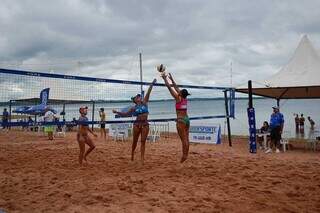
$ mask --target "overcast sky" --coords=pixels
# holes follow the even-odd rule
[[[0,67],[25,69],[37,71],[49,71],[57,73],[135,80],[139,80],[139,51],[143,56],[144,80],[148,81],[159,74],[155,71],[155,66],[160,63],[164,63],[177,79],[178,83],[225,86],[230,86],[230,73],[232,61],[233,79],[233,86],[245,84],[248,79],[261,81],[276,72],[289,61],[303,34],[307,34],[318,52],[320,48],[320,0],[256,0],[219,0],[125,0],[37,0],[1,0],[0,9]]]

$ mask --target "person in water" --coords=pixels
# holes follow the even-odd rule
[[[168,75],[162,74],[162,77],[170,93],[175,100],[176,102],[175,109],[176,107],[177,120],[176,125],[177,131],[182,143],[182,154],[183,152],[180,162],[182,163],[187,159],[189,151],[189,131],[190,123],[189,118],[187,112],[187,102],[188,104],[187,96],[189,96],[190,95],[186,89],[184,89],[180,90],[173,78],[171,74],[169,73]],[[168,79],[172,82],[171,86],[168,80]]]
[[[86,122],[88,121],[88,118],[86,117],[87,113],[88,107],[80,107],[79,110],[80,116],[78,121],[79,129],[78,127],[77,139],[79,146],[80,150],[79,157],[79,164],[82,165],[83,160],[87,161],[87,159],[86,159],[90,152],[91,152],[95,149],[95,145],[92,140],[89,136],[88,133],[90,133],[96,137],[98,136],[91,130]],[[86,143],[89,147],[89,148],[85,153],[85,147]]]
[[[154,79],[151,84],[144,98],[142,98],[140,94],[138,94],[130,99],[135,103],[135,106],[131,107],[127,112],[121,112],[114,110],[113,109],[113,113],[115,113],[121,116],[127,116],[132,114],[137,117],[133,124],[133,139],[131,155],[131,161],[135,160],[134,159],[134,153],[137,146],[138,140],[140,136],[141,144],[141,161],[143,165],[144,163],[145,147],[146,140],[149,132],[148,113],[149,115],[148,107],[148,103],[153,86],[156,83],[156,79]]]

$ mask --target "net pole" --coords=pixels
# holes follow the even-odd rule
[[[253,108],[253,101],[252,94],[253,96],[252,91],[252,82],[250,79],[248,82],[248,89],[249,103],[249,108]]]
[[[252,82],[250,79],[248,82],[248,90],[249,102],[247,112],[248,116],[249,130],[250,137],[249,135],[250,148],[249,146],[249,152],[254,154],[255,153],[257,152],[256,147],[256,128],[255,115],[255,111],[253,105],[253,101]]]
[[[229,116],[228,101],[227,90],[224,90],[225,106],[226,114],[227,124],[228,136],[229,146],[232,147],[231,133],[230,122]]]
[[[94,129],[94,116],[95,112],[94,114],[95,110],[95,103],[96,102],[92,101],[92,122],[93,120],[92,127],[92,132]]]
[[[9,103],[9,123],[11,123],[12,119],[12,115],[11,117],[12,111],[12,100],[10,100]],[[9,125],[9,129],[11,129],[11,125]]]
[[[280,105],[280,99],[277,99],[277,106],[279,109]]]
[[[143,87],[142,83],[143,81],[142,66],[142,55],[143,54],[139,53],[139,57],[140,67],[140,80],[141,84],[140,87],[142,99],[144,96],[143,91]]]
[[[63,121],[65,121],[65,103],[63,103]]]

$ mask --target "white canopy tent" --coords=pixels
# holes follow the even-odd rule
[[[274,98],[278,100],[283,99],[301,99],[320,98],[320,58],[316,51],[313,47],[310,41],[306,35],[304,35],[299,44],[293,56],[287,65],[284,66],[279,72],[272,76],[263,83],[264,86],[258,87],[253,87],[252,90],[253,94],[256,95],[272,98]],[[235,90],[243,93],[248,93],[248,88],[239,88]]]

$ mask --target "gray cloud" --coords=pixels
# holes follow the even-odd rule
[[[169,70],[173,72],[179,82],[183,83],[228,86],[230,82],[230,62],[233,61],[233,82],[235,86],[243,83],[250,78],[258,81],[268,77],[275,72],[288,61],[303,34],[307,33],[318,49],[320,40],[320,14],[315,8],[320,8],[320,2],[316,0],[300,1],[296,0],[290,1],[261,1],[243,0],[239,1],[183,0],[170,0],[158,1],[140,0],[122,1],[110,0],[106,1],[98,0],[87,1],[81,0],[33,1],[29,0],[23,1],[4,0],[0,6],[0,25],[1,29],[0,40],[0,66],[5,67],[73,74],[133,80],[138,80],[138,52],[143,52],[144,80],[151,80],[156,74],[155,67],[159,62],[167,65]]]

